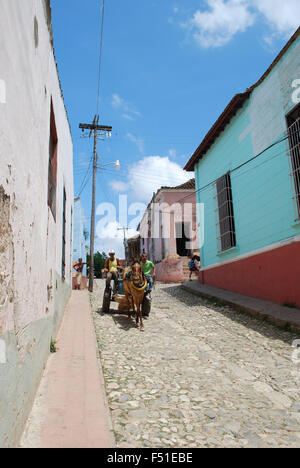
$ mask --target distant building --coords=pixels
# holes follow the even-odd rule
[[[82,258],[83,262],[86,262],[87,255],[87,251],[86,247],[88,240],[86,239],[85,220],[84,211],[80,199],[76,199],[74,206],[74,230],[73,253],[73,261],[76,262],[80,258]],[[85,266],[83,273],[86,277],[87,269]]]
[[[141,239],[139,234],[127,240],[126,241],[126,249],[125,249],[127,253],[127,262],[129,262],[133,259],[139,259],[141,256]]]
[[[205,284],[272,301],[300,305],[300,152],[300,113],[299,94],[295,88],[300,77],[300,30],[299,28],[259,81],[244,93],[235,96],[210,130],[185,167],[189,171],[195,171],[196,179],[197,201],[204,204],[204,241],[201,251],[201,268],[200,281]]]
[[[165,259],[169,255],[177,254],[181,257],[187,257],[190,252],[198,249],[198,230],[196,208],[195,179],[189,181],[176,187],[163,187],[155,193],[146,211],[138,228],[141,240],[141,253],[146,252],[153,262],[158,263]]]
[[[0,99],[0,321],[0,447],[12,447],[17,445],[30,411],[43,369],[49,354],[51,338],[55,338],[71,291],[73,250],[72,241],[74,207],[73,178],[73,148],[71,134],[53,51],[50,2],[46,0],[1,1],[0,30],[0,81],[3,84]]]

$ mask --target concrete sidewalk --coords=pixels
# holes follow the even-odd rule
[[[216,288],[208,285],[203,285],[197,280],[182,284],[182,288],[187,291],[200,297],[211,299],[217,302],[234,307],[236,309],[249,314],[257,318],[268,321],[282,328],[288,328],[294,332],[300,333],[300,310],[291,308],[271,302],[243,295],[233,292]]]
[[[91,314],[88,291],[73,291],[67,307],[57,341],[57,353],[51,355],[48,361],[21,444],[21,448],[110,448],[115,446],[111,424],[109,411],[107,407],[101,366],[99,358],[94,327]]]

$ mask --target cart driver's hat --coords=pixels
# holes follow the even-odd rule
[[[114,250],[110,250],[109,253],[109,255],[115,255],[115,251]]]

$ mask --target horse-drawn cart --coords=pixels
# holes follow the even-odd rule
[[[123,283],[123,279],[119,279],[119,291],[116,291],[115,286],[112,289],[111,285],[109,289],[104,291],[102,311],[104,313],[109,313],[111,310],[111,302],[114,302],[118,304],[118,312],[122,314],[127,313],[129,316],[132,311],[132,306],[128,301],[124,293]],[[143,317],[149,317],[151,310],[151,300],[149,297],[149,292],[145,289],[144,297],[142,304],[142,311]]]

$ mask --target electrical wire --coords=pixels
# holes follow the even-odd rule
[[[100,46],[99,64],[98,77],[97,98],[97,109],[96,114],[97,116],[99,111],[100,97],[101,80],[102,62],[103,42],[104,20],[105,4],[105,0],[103,0],[102,3],[102,14],[101,25]],[[84,177],[78,193],[78,199],[87,185],[89,181],[91,175],[90,170],[92,165],[93,157],[94,156],[92,156],[89,163],[89,166]],[[78,170],[77,175],[81,174]]]
[[[231,170],[230,171],[231,173],[236,171],[253,161],[275,146],[281,143],[290,138],[293,134],[292,133],[290,134],[285,136],[281,138],[267,147],[262,151],[256,155],[248,159],[248,160]],[[145,177],[150,180],[155,180],[155,177],[151,176],[149,178],[148,174],[136,171],[133,171],[132,174],[138,176]],[[218,179],[218,178],[211,182],[195,191],[194,193],[197,193],[203,190],[207,187],[216,183]],[[177,201],[179,202],[191,197],[191,194],[190,194]],[[123,173],[129,174],[128,173],[128,172],[123,171]],[[126,167],[130,168],[130,165]],[[294,133],[298,133],[297,131]],[[109,170],[106,171],[109,172]]]
[[[265,153],[270,149],[279,144],[285,141],[295,134],[300,132],[296,131],[296,132],[288,134],[287,136],[283,137],[277,141],[267,147],[262,151],[256,155],[250,158],[246,161],[238,166],[229,171],[232,173],[238,170],[256,159],[261,156]],[[213,185],[220,179],[218,178],[201,187],[193,192],[196,194]],[[177,201],[179,202],[183,201],[185,199],[190,197],[190,195],[187,196]],[[287,151],[283,151],[284,153]]]
[[[103,0],[102,5],[102,14],[101,29],[100,48],[99,64],[98,79],[97,101],[97,108],[96,115],[99,115],[100,94],[101,81],[102,63],[103,43],[104,22],[105,4],[105,0]]]
[[[93,155],[90,159],[89,165],[84,178],[80,187],[79,192],[77,196],[77,198],[81,198],[80,197],[88,182],[90,178],[91,174],[90,170],[92,165],[93,157]]]

